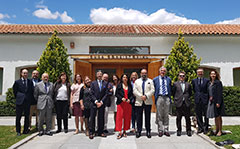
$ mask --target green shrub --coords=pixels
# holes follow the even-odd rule
[[[225,109],[225,114],[228,116],[240,116],[240,87],[224,87],[223,90],[223,94]]]
[[[15,109],[16,105],[15,107],[15,102],[16,100],[14,96],[13,89],[11,88],[10,87],[6,93],[6,101],[4,101],[0,102],[0,116],[11,116],[15,115],[16,111]]]

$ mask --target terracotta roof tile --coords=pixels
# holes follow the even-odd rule
[[[108,34],[125,35],[123,34],[130,35],[166,35],[177,34],[180,28],[184,34],[195,35],[209,34],[218,35],[240,35],[240,25],[219,24],[215,25],[209,25],[205,24],[201,25],[27,25],[14,24],[10,25],[0,25],[0,34],[52,34],[55,29],[61,34]]]

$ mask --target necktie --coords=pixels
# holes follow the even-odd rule
[[[27,89],[27,83],[25,78],[24,80],[23,83],[24,81],[24,85]]]
[[[162,94],[163,96],[166,95],[166,90],[164,77],[162,77]]]
[[[145,80],[143,80],[142,85],[142,90],[143,96],[145,93],[144,91],[145,87]]]
[[[45,81],[44,85],[45,83],[45,90],[47,93],[47,83]]]
[[[99,81],[99,88],[101,92],[102,85],[102,81]]]

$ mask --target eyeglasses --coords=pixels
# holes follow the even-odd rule
[[[186,76],[184,75],[179,75],[179,77],[181,77],[182,78]]]

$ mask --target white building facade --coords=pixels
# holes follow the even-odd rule
[[[36,68],[36,64],[46,46],[46,45],[54,30],[59,32],[59,37],[63,40],[65,47],[67,47],[70,58],[69,59],[73,73],[74,74],[78,72],[85,72],[84,67],[78,68],[83,70],[78,71],[76,61],[82,62],[87,59],[86,63],[92,63],[91,68],[85,68],[94,76],[95,70],[92,69],[102,68],[111,69],[116,73],[112,68],[124,63],[134,62],[134,68],[139,62],[146,61],[146,64],[150,62],[149,59],[155,62],[158,58],[161,62],[162,66],[166,60],[177,37],[178,30],[181,29],[184,34],[185,41],[188,41],[190,45],[194,47],[194,52],[197,56],[202,58],[201,65],[206,71],[206,73],[213,69],[219,71],[223,85],[228,86],[240,85],[240,25],[168,25],[137,25],[58,25],[0,25],[0,99],[4,100],[7,89],[11,87],[16,79],[19,79],[21,69],[26,68],[32,70]],[[104,57],[93,58],[88,56],[98,56],[99,54],[91,53],[91,47],[98,47],[103,48],[115,47],[119,48],[124,47],[147,47],[147,53],[141,53],[138,55],[146,58],[138,61],[132,57],[132,54],[124,53],[120,54],[112,53],[99,53],[108,56],[105,60]],[[150,66],[142,63],[145,68]],[[153,69],[157,69],[157,67],[153,67]],[[221,30],[218,28],[225,28]],[[119,57],[113,57],[121,55]]]

